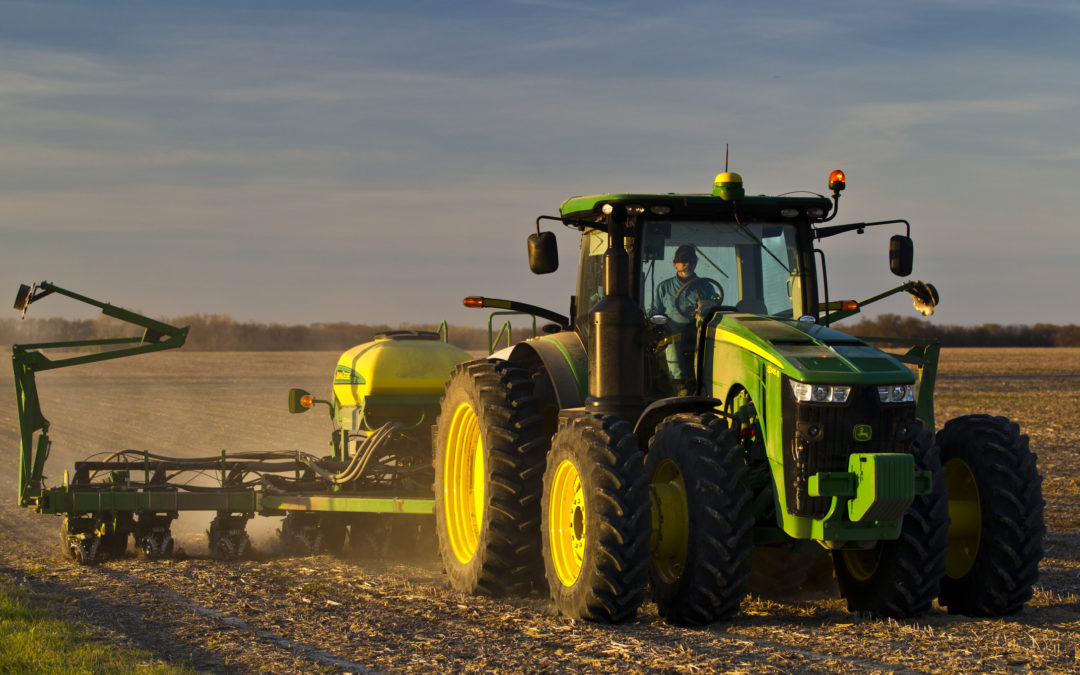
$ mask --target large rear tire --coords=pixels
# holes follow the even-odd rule
[[[849,611],[867,614],[876,618],[906,618],[927,613],[938,594],[941,580],[945,573],[945,558],[949,521],[944,476],[933,434],[924,428],[917,435],[912,447],[916,470],[931,470],[933,490],[928,494],[917,495],[904,517],[899,539],[879,542],[872,548],[864,550],[842,550],[833,552],[836,575],[842,596],[846,599]]]
[[[1032,595],[1043,553],[1044,524],[1041,479],[1036,466],[1036,455],[1030,451],[1027,436],[1020,434],[1018,425],[1005,418],[985,415],[969,415],[950,420],[937,435],[945,472],[952,523],[949,529],[949,548],[946,558],[946,576],[942,581],[939,601],[950,613],[982,617],[1007,615],[1019,612]]]
[[[542,515],[543,559],[551,597],[561,612],[569,617],[612,623],[632,619],[643,601],[649,568],[650,507],[647,480],[637,439],[628,423],[612,416],[598,416],[585,414],[564,424],[553,438],[543,482]]]
[[[436,526],[440,555],[450,582],[455,589],[472,594],[498,595],[527,593],[542,577],[539,524],[541,480],[548,441],[541,430],[542,417],[529,372],[501,360],[491,359],[458,365],[447,383],[436,431],[434,453]]]
[[[754,517],[747,470],[741,445],[723,421],[711,414],[681,414],[670,417],[661,424],[650,442],[646,462],[646,474],[651,479],[652,524],[650,580],[653,600],[667,622],[680,625],[704,625],[732,617],[738,610],[747,590],[753,539]]]

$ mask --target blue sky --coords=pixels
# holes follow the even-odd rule
[[[843,167],[850,181],[836,222],[908,218],[917,253],[913,277],[936,283],[943,299],[934,321],[953,323],[1080,323],[1080,245],[1072,201],[1080,162],[1080,5],[1066,1],[802,2],[539,2],[0,2],[0,291],[41,279],[160,317],[205,312],[264,322],[484,322],[487,316],[460,307],[465,294],[509,297],[565,311],[572,285],[575,233],[559,232],[565,269],[549,277],[533,277],[526,268],[525,239],[537,214],[554,214],[565,197],[611,191],[706,192],[723,165],[725,142],[750,194],[825,190],[829,170]],[[890,230],[826,239],[831,296],[864,298],[895,284],[885,262]],[[897,296],[879,310],[913,315],[909,300]],[[33,314],[69,313],[73,306],[49,300]]]

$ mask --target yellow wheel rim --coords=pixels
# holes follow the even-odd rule
[[[685,565],[690,532],[685,484],[681,473],[673,461],[666,460],[657,467],[652,478],[650,496],[652,500],[652,530],[651,545],[653,568],[663,582],[673,585],[680,578]]]
[[[458,560],[463,563],[469,562],[475,554],[483,521],[484,501],[484,460],[483,444],[476,415],[469,403],[462,403],[456,409],[452,417],[447,442],[444,465],[443,493],[447,532],[451,547]]]
[[[584,557],[586,538],[586,510],[582,485],[577,468],[569,460],[564,460],[557,467],[551,484],[548,520],[548,531],[551,557],[556,574],[562,584],[568,587],[576,582],[580,574]]]
[[[981,529],[981,512],[978,488],[973,474],[967,463],[958,458],[952,458],[945,462],[945,481],[948,494],[948,509],[951,522],[948,532],[948,549],[946,555],[946,573],[950,578],[959,579],[968,573],[974,564],[979,549]]]
[[[867,582],[874,576],[880,564],[883,546],[879,544],[872,549],[860,550],[856,549],[850,550],[843,550],[841,554],[847,569],[853,578],[860,582]]]

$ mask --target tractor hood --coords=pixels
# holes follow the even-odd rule
[[[826,384],[831,383],[902,384],[915,382],[913,372],[894,357],[857,338],[827,327],[812,323],[747,314],[725,314],[710,326],[710,334],[718,343],[725,342],[754,354],[778,369],[787,376],[800,381]]]

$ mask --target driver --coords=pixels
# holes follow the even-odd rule
[[[688,394],[693,388],[693,383],[687,379],[683,351],[693,349],[695,312],[700,300],[716,300],[716,292],[709,281],[695,275],[697,256],[694,245],[684,244],[677,248],[674,258],[675,276],[663,281],[658,285],[652,314],[662,314],[668,317],[673,336],[679,335],[665,347],[665,354],[670,376],[676,383],[680,394]]]

